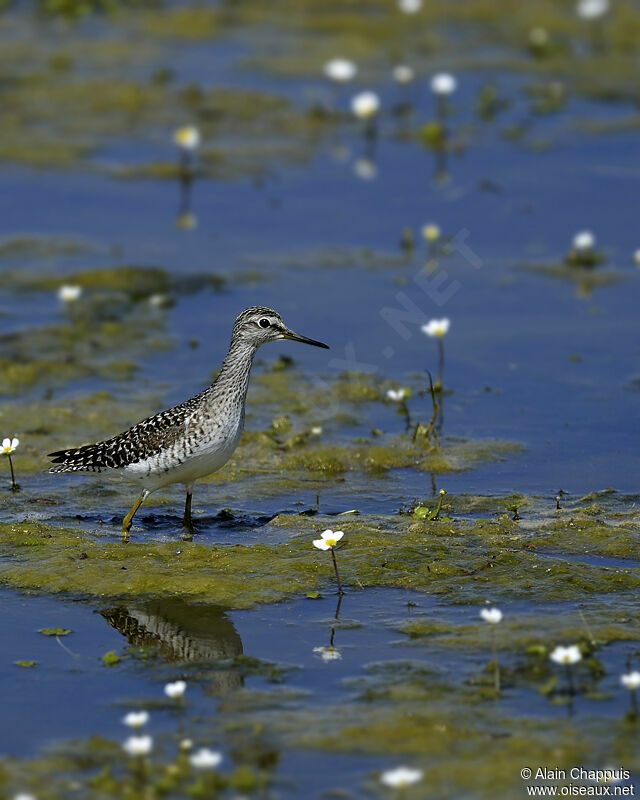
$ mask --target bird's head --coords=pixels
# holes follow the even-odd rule
[[[292,331],[286,326],[278,313],[272,309],[264,307],[248,307],[236,319],[233,330],[233,339],[243,341],[257,348],[268,342],[287,339],[323,348],[329,349],[326,344],[303,336]]]

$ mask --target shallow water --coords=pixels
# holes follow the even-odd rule
[[[348,19],[321,18],[312,3],[265,18],[260,4],[249,3],[210,36],[158,33],[172,6],[151,19],[132,13],[71,24],[33,19],[23,7],[0,18],[7,83],[0,96],[22,122],[25,150],[16,149],[11,126],[0,137],[4,191],[0,197],[0,313],[1,436],[17,434],[22,442],[14,460],[22,492],[0,497],[3,573],[3,676],[12,689],[4,697],[0,753],[25,760],[26,783],[40,796],[51,773],[53,798],[70,790],[61,775],[87,780],[83,761],[40,763],[44,752],[73,751],[95,734],[117,743],[125,736],[120,717],[131,707],[150,707],[159,760],[171,758],[180,732],[223,750],[228,767],[247,766],[267,776],[269,789],[248,787],[257,797],[379,796],[378,772],[406,761],[424,768],[427,778],[414,796],[521,797],[520,763],[623,766],[638,774],[636,722],[618,674],[638,667],[637,544],[638,269],[634,264],[638,141],[621,18],[611,21],[609,61],[590,51],[584,29],[532,3],[500,27],[483,6],[426,47],[406,38],[421,78],[408,89],[413,108],[405,118],[386,111],[400,96],[387,75],[398,52],[374,45],[377,28],[354,34]],[[44,452],[109,435],[202,389],[222,360],[235,314],[251,303],[275,307],[293,329],[331,344],[329,353],[288,343],[259,352],[247,410],[247,435],[230,466],[195,490],[196,546],[270,548],[244,552],[256,599],[212,603],[217,579],[243,576],[212,563],[208,602],[197,603],[195,567],[181,592],[163,593],[162,568],[171,573],[170,547],[180,548],[181,489],[168,488],[141,508],[133,530],[133,555],[148,552],[153,591],[96,593],[59,554],[118,544],[120,520],[133,501],[132,489],[87,478],[47,475]],[[372,180],[356,174],[367,146],[356,123],[309,110],[336,100],[319,77],[322,61],[352,44],[363,65],[357,88],[376,87],[384,103]],[[436,344],[419,332],[420,323],[447,315],[441,447],[410,447],[401,414],[384,397],[390,387],[409,385],[412,422],[431,417],[425,370],[437,370]],[[171,131],[194,119],[203,129],[202,175],[191,186],[192,230],[177,226],[181,189],[176,178],[144,177],[143,169],[176,163]],[[312,551],[270,575],[260,560],[297,552],[327,524],[347,529],[343,574],[349,590],[336,617],[330,562]],[[453,141],[444,163],[419,141],[420,126],[434,115],[427,76],[446,66],[459,78],[447,123]],[[554,35],[580,41],[580,58],[533,61],[519,45],[521,32],[542,19]],[[485,601],[503,607],[500,695],[493,693],[492,646],[477,609]],[[572,695],[548,662],[552,646],[580,641],[584,653]],[[591,228],[606,262],[593,269],[563,264],[574,233]],[[398,515],[416,500],[433,507],[443,487],[449,493],[441,524]],[[420,227],[432,220],[451,241],[430,266]],[[162,685],[182,675],[190,685],[183,715],[163,700]],[[142,94],[111,98],[108,86],[74,95],[96,75],[115,86],[139,80]],[[545,114],[536,109],[532,91],[548,98],[550,81],[563,81],[567,98]],[[489,84],[509,106],[483,119],[474,110]],[[26,69],[32,83],[20,84],[19,49],[49,35]],[[64,309],[55,292],[66,280],[84,285],[82,300]],[[202,101],[183,99],[190,83],[234,92]],[[403,255],[398,243],[406,226],[414,231],[415,249]],[[43,145],[87,145],[87,154],[50,152]],[[300,46],[316,24],[325,32],[327,54],[313,31],[306,54]],[[613,97],[584,78],[585,72],[620,91]],[[59,640],[36,631],[60,626],[74,630]],[[23,789],[8,761],[7,792]],[[42,81],[61,111],[36,94]],[[111,668],[99,660],[111,650],[122,659]],[[456,37],[473,41],[463,62]],[[282,434],[273,426],[286,414],[292,423]],[[377,2],[362,20],[375,26]],[[59,532],[60,553],[45,544]],[[524,521],[510,524],[514,502]]]

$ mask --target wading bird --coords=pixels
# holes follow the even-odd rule
[[[141,493],[122,523],[123,540],[127,541],[135,512],[151,493],[172,483],[184,483],[186,494],[183,524],[187,531],[193,531],[191,513],[192,491],[197,480],[218,470],[229,460],[236,448],[244,426],[246,397],[253,358],[259,347],[268,342],[287,339],[329,349],[326,344],[297,334],[288,329],[277,312],[266,307],[248,307],[238,316],[234,325],[230,345],[217,378],[208,388],[185,402],[145,419],[117,436],[97,443],[55,452],[49,455],[54,465],[49,471],[53,473],[101,473],[117,475],[141,487]]]

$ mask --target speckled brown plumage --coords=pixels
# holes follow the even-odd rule
[[[265,307],[252,307],[244,310],[235,321],[230,345],[217,378],[212,385],[187,401],[145,419],[118,435],[103,441],[74,448],[63,449],[50,454],[53,465],[49,471],[53,473],[106,473],[117,474],[141,487],[140,498],[123,523],[123,534],[127,533],[136,510],[149,493],[172,483],[182,483],[186,486],[185,526],[191,526],[191,491],[195,481],[221,468],[232,455],[239,441],[244,425],[244,411],[251,367],[256,350],[266,342],[287,338],[322,347],[326,345],[292,333],[284,324],[277,312]]]

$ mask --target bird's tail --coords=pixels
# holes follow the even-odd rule
[[[108,468],[105,458],[106,450],[103,443],[96,443],[83,446],[78,448],[74,448],[57,451],[47,455],[55,465],[49,469],[50,473],[83,472],[100,472]]]

